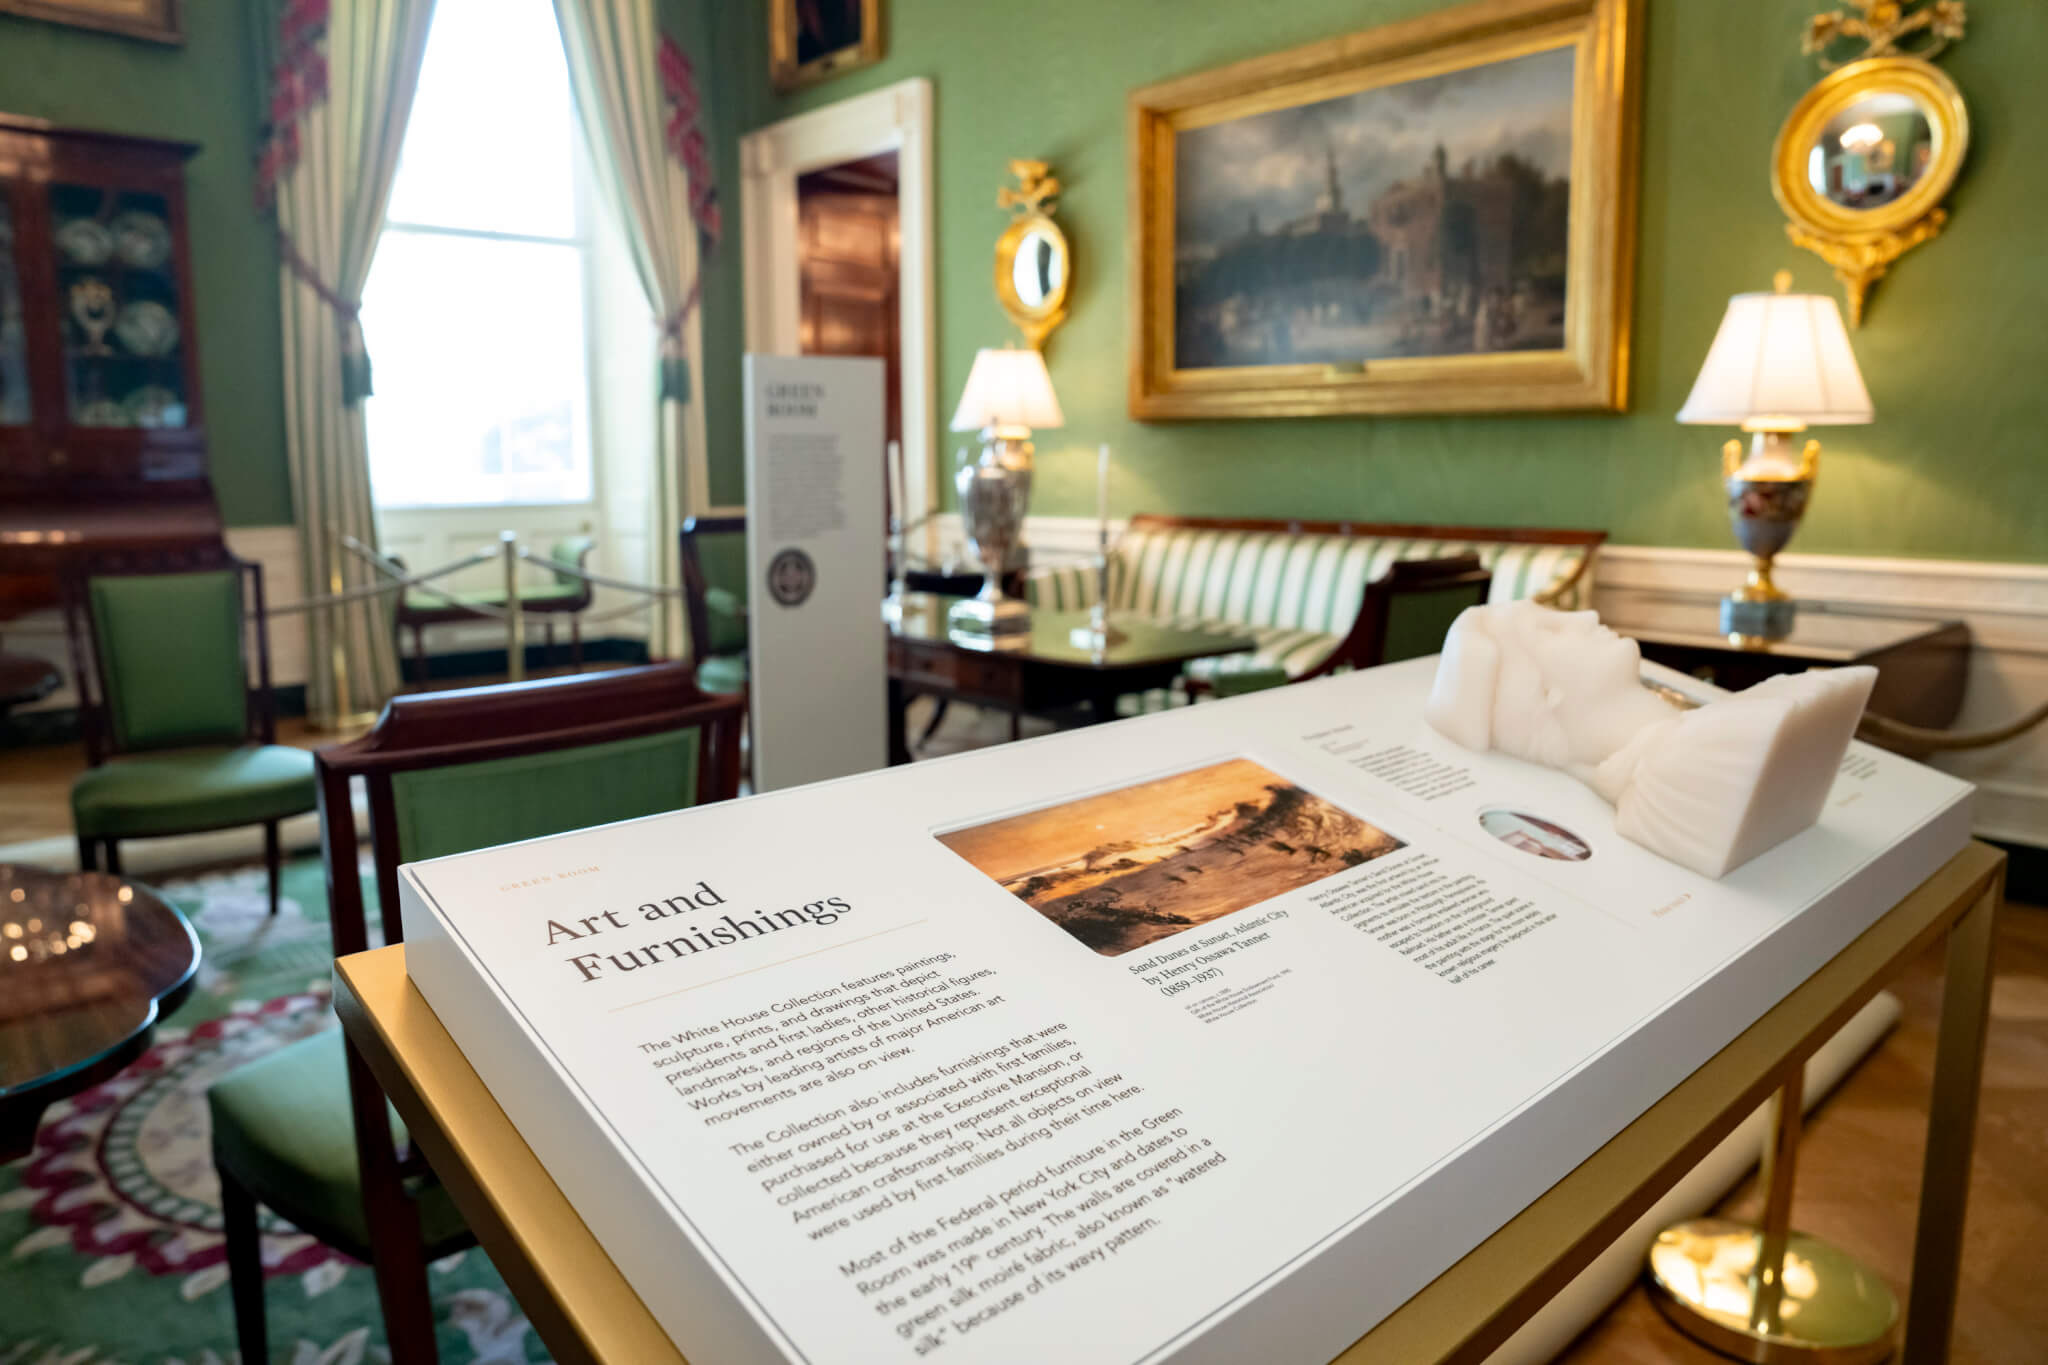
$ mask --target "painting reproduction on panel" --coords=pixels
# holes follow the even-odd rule
[[[1131,95],[1136,239],[1131,407],[1139,418],[1624,407],[1635,187],[1632,100],[1636,0],[1482,0],[1462,8],[1146,88]]]
[[[942,843],[1081,943],[1103,956],[1116,956],[1209,922],[1403,848],[1405,842],[1249,759],[1239,758],[938,835]]]

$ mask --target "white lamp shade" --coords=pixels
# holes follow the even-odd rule
[[[973,431],[989,427],[1054,428],[1063,426],[1063,416],[1043,359],[1037,350],[984,348],[978,351],[959,404],[950,424],[954,431]]]
[[[1874,417],[1873,407],[1849,343],[1839,309],[1831,296],[1785,293],[1745,293],[1732,298],[1693,389],[1676,419],[1683,424],[1746,425],[1756,429],[1796,429],[1801,426],[1869,423]]]

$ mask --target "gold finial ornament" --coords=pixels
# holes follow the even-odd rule
[[[1912,0],[1851,0],[1855,13],[1838,9],[1811,17],[1802,44],[1803,53],[1816,56],[1824,70],[1832,70],[1855,60],[1872,57],[1906,56],[1930,61],[1951,42],[1962,39],[1967,17],[1965,0],[1933,0],[1929,3],[1916,3]],[[1864,49],[1839,60],[1829,59],[1826,50],[1844,41],[1862,42]]]
[[[1061,189],[1059,180],[1049,173],[1049,163],[1033,159],[1011,159],[1008,163],[1009,172],[1020,182],[1015,188],[1005,186],[999,189],[997,199],[998,207],[1027,212],[1051,212],[1047,201],[1056,199]]]

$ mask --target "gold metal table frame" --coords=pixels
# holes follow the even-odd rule
[[[1908,1365],[1946,1360],[1953,1323],[1991,983],[1995,919],[2002,901],[2006,855],[1974,841],[1799,987],[1584,1162],[1337,1357],[1342,1362],[1479,1362],[1551,1299],[1766,1099],[1798,1083],[1806,1059],[1903,968],[1938,939],[1947,938],[1947,967],[1901,1360]],[[659,1365],[684,1359],[581,1221],[406,976],[403,944],[337,960],[335,1003],[350,1044],[375,1075],[556,1361]]]

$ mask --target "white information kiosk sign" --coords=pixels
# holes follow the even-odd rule
[[[522,1134],[685,1356],[709,1362],[1326,1362],[1542,1193],[1809,976],[1966,844],[1970,787],[1867,745],[1851,746],[1817,826],[1713,881],[1618,838],[1607,803],[1570,776],[1444,741],[1420,719],[1435,661],[1421,660],[946,759],[407,867],[401,880],[411,976]]]
[[[885,712],[887,702],[886,649],[879,608],[886,577],[883,542],[884,365],[878,358],[746,356],[747,403],[745,424],[752,777],[757,790],[768,791],[880,768],[887,763]]]

